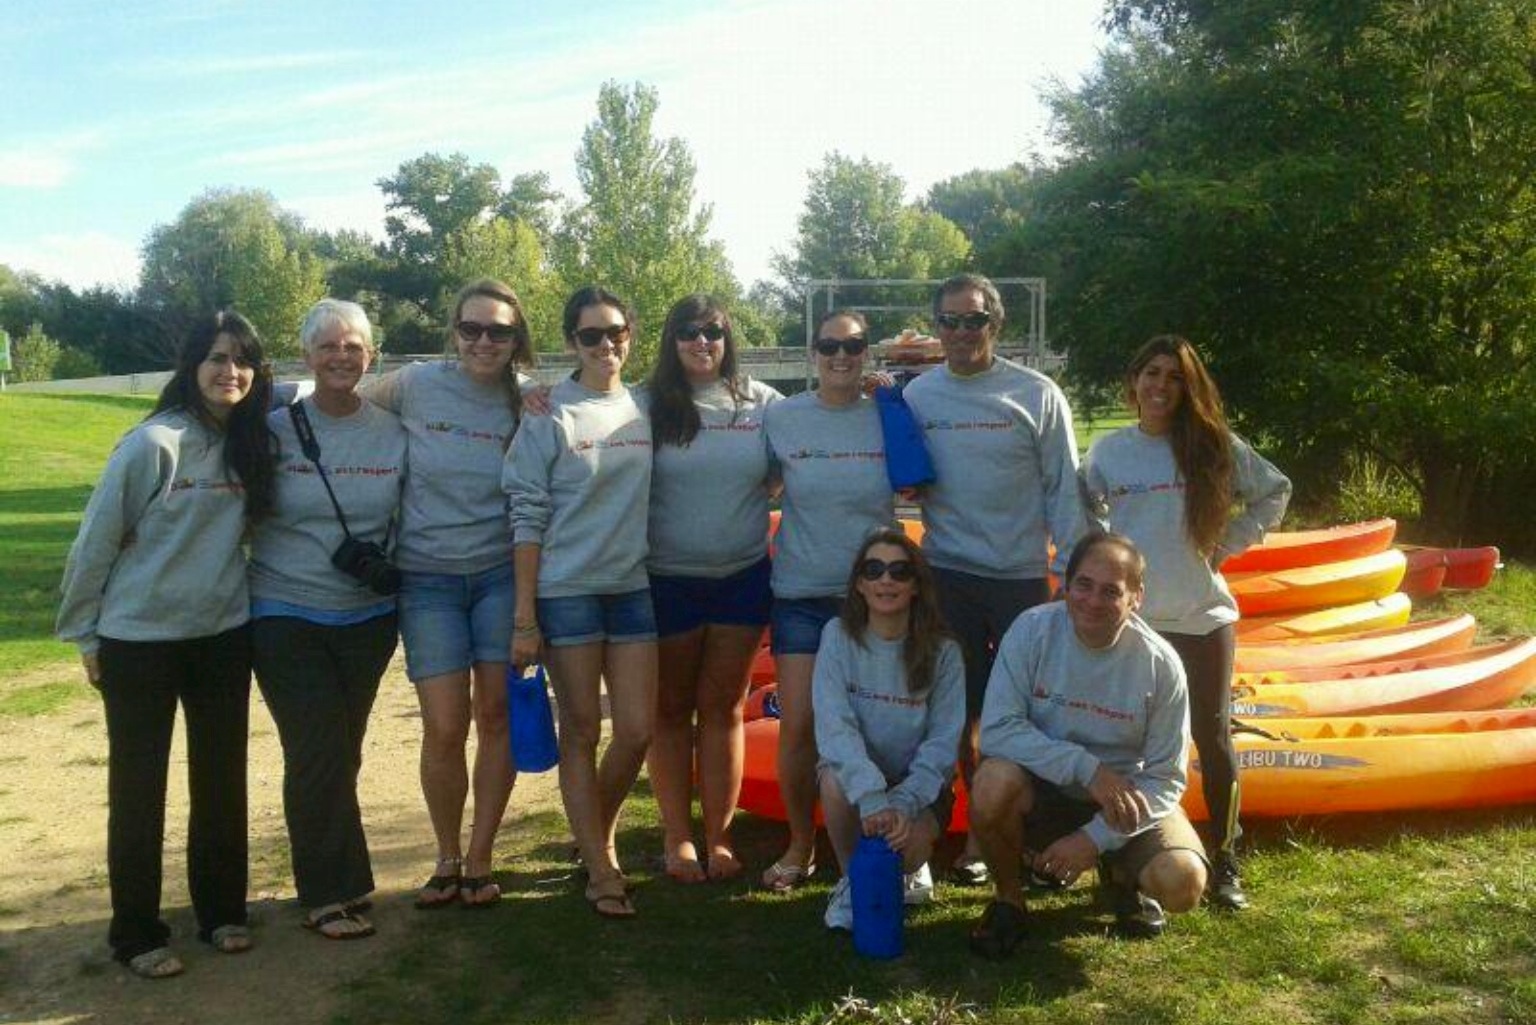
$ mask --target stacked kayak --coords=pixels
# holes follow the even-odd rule
[[[1470,614],[1410,621],[1414,601],[1445,588],[1476,588],[1488,585],[1500,562],[1497,548],[1393,548],[1396,522],[1383,519],[1318,530],[1270,534],[1263,544],[1225,562],[1221,568],[1240,609],[1233,680],[1233,712],[1245,815],[1270,816],[1469,807],[1536,801],[1536,707],[1510,707],[1536,686],[1536,637],[1474,645],[1478,624]],[[777,727],[773,661],[764,651],[753,665],[742,809],[780,819],[784,814],[776,777]],[[1183,804],[1193,817],[1205,817],[1197,756],[1191,751],[1190,782]],[[961,792],[951,829],[964,830],[965,800]]]

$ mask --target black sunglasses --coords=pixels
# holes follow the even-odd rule
[[[460,320],[455,325],[456,332],[464,341],[472,343],[484,336],[494,343],[503,344],[511,342],[517,337],[518,325],[496,323],[484,324],[473,321]]]
[[[899,583],[909,582],[915,579],[916,571],[913,563],[908,559],[888,561],[870,557],[862,561],[858,569],[859,575],[866,581],[877,581],[888,573],[892,580]]]
[[[678,329],[674,336],[675,340],[681,342],[692,341],[701,335],[709,342],[716,342],[722,340],[725,336],[725,329],[720,324],[714,323],[707,324],[690,324]]]
[[[814,344],[815,351],[820,355],[826,357],[833,357],[840,351],[849,356],[856,356],[865,352],[868,346],[867,338],[861,335],[855,335],[844,339],[826,338],[818,338]]]
[[[962,314],[949,312],[940,312],[935,315],[934,320],[938,327],[948,330],[954,330],[962,328],[973,331],[985,328],[991,322],[991,313],[984,311],[977,311]]]
[[[593,327],[579,329],[574,332],[574,336],[577,342],[585,347],[595,347],[606,339],[616,346],[628,340],[630,332],[629,325],[611,325],[605,328]]]

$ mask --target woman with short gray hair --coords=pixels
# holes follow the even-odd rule
[[[300,332],[305,361],[314,375],[314,393],[271,412],[268,423],[279,442],[275,513],[255,532],[250,567],[255,672],[277,727],[284,752],[284,804],[299,902],[307,911],[303,925],[326,939],[349,940],[373,935],[373,925],[360,914],[375,884],[356,791],[368,718],[382,677],[397,645],[396,593],[400,578],[387,556],[405,475],[406,434],[397,416],[363,399],[356,390],[374,355],[371,327],[364,309],[352,302],[324,298],[309,311]]]

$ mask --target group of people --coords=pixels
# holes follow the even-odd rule
[[[1228,430],[1217,391],[1188,341],[1154,338],[1131,363],[1126,386],[1139,423],[1100,440],[1080,468],[1067,399],[1049,378],[996,356],[1005,306],[987,278],[961,274],[936,289],[932,315],[946,361],[904,387],[937,471],[922,493],[923,544],[897,530],[880,417],[866,389],[869,326],[857,311],[828,312],[812,341],[817,388],[789,398],[740,373],[729,311],[712,296],[689,295],[670,309],[649,381],[631,389],[620,376],[639,327],[622,297],[588,286],[567,300],[561,330],[577,369],[548,391],[523,373],[534,361],[527,320],[513,289],[492,279],[467,285],[452,308],[453,357],[367,378],[375,350],[366,313],[352,302],[321,300],[299,332],[314,392],[274,410],[270,369],[252,326],[230,311],[198,325],[151,415],[119,442],[88,505],[66,569],[57,632],[76,644],[107,711],[112,951],[137,974],[155,979],[182,971],[159,913],[166,775],[176,705],[186,710],[191,788],[188,875],[200,937],[223,953],[246,951],[245,751],[251,670],[277,725],[285,758],[284,804],[304,925],[331,940],[366,938],[373,879],[356,787],[369,711],[399,637],[422,713],[421,782],[438,856],[415,906],[486,908],[500,900],[492,849],[515,779],[508,742],[505,677],[542,662],[558,703],[560,789],[593,911],[611,919],[636,915],[614,838],[623,801],[647,763],[661,814],[665,873],[683,884],[729,879],[743,872],[729,833],[744,770],[743,714],[752,659],[769,632],[782,711],[777,771],[789,822],[786,849],[760,876],[765,888],[792,891],[816,871],[814,811],[820,799],[834,853],[844,865],[860,833],[883,835],[906,859],[910,901],[931,894],[930,856],[949,822],[956,756],[970,793],[971,831],[952,878],[997,890],[971,942],[994,957],[1016,944],[1025,920],[1021,868],[1063,884],[1103,857],[1100,875],[1121,889],[1124,922],[1155,932],[1161,909],[1193,906],[1210,876],[1212,901],[1234,909],[1245,904],[1235,857],[1239,794],[1227,724],[1235,606],[1215,569],[1280,519],[1290,485]],[[1177,811],[1189,717],[1215,828],[1211,857]],[[825,918],[835,928],[852,920],[846,882],[836,884]],[[772,559],[766,529],[774,496],[782,508]],[[1063,580],[1067,602],[1048,605],[1050,568]],[[612,737],[598,758],[605,686]]]

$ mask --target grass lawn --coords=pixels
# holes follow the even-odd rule
[[[637,884],[637,922],[603,922],[580,906],[563,819],[552,813],[524,818],[503,833],[497,874],[510,899],[492,914],[417,914],[400,957],[379,963],[345,991],[337,1025],[415,1021],[433,1023],[702,1021],[807,1025],[826,1022],[1133,1023],[1536,1023],[1536,807],[1448,814],[1357,816],[1250,822],[1247,873],[1256,906],[1240,917],[1187,914],[1157,943],[1128,943],[1108,936],[1109,915],[1093,905],[1091,885],[1036,899],[1030,938],[1006,965],[981,962],[966,951],[965,932],[984,904],[985,894],[940,886],[940,901],[909,916],[908,955],[890,963],[864,961],[819,925],[831,871],[796,895],[774,898],[747,885],[684,887],[671,883],[653,866],[661,847],[654,803],[642,782],[626,811],[620,848]],[[88,692],[77,679],[18,673],[73,660],[73,652],[49,639],[59,573],[85,499],[115,438],[147,411],[146,400],[0,395],[0,576],[7,600],[0,614],[0,715],[41,714]],[[1486,591],[1427,602],[1420,615],[1474,612],[1488,634],[1536,633],[1536,572],[1514,564]],[[746,864],[759,868],[779,852],[780,825],[743,816],[735,840]],[[1124,423],[1099,420],[1095,433]]]

